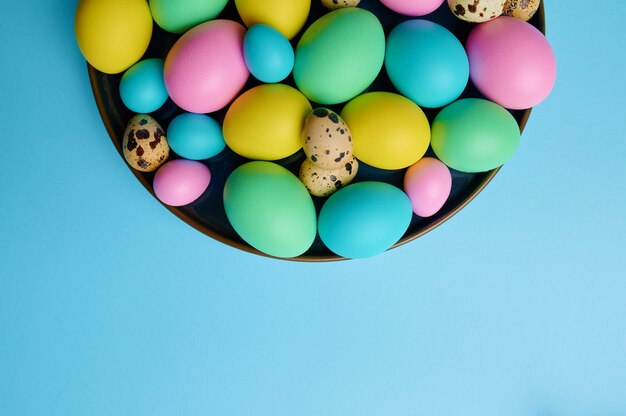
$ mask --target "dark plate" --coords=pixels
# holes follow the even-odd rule
[[[222,194],[225,181],[234,169],[248,160],[235,154],[227,148],[219,156],[203,162],[211,169],[212,179],[209,188],[200,199],[184,207],[165,207],[194,228],[215,239],[236,248],[261,255],[265,255],[251,247],[238,236],[228,221],[223,207]],[[405,235],[394,247],[404,244],[421,236],[449,219],[471,201],[490,181],[498,173],[497,169],[484,173],[470,174],[452,170],[453,185],[449,199],[437,214],[429,218],[421,218],[415,215]],[[123,159],[122,140],[126,124],[133,114],[123,104],[119,95],[119,82],[122,75],[105,75],[90,66],[88,68],[93,91],[102,118],[113,143]],[[454,33],[464,45],[469,32],[473,26],[454,17],[445,2],[438,10],[423,18],[439,23]],[[378,169],[362,164],[354,182],[369,180],[385,181],[402,188],[404,170],[388,171]],[[399,15],[387,9],[377,0],[362,0],[360,7],[370,10],[379,17],[387,35],[398,23],[412,18]],[[169,50],[179,36],[166,33],[155,25],[152,40],[144,58],[165,58]],[[318,236],[310,249],[303,255],[292,260],[302,261],[330,261],[342,259],[326,248]],[[169,100],[164,106],[152,115],[166,128],[173,117],[182,111]],[[395,91],[383,69],[368,91]],[[278,162],[297,175],[304,153],[300,151],[294,155]],[[327,11],[318,0],[313,0],[307,27]],[[135,176],[153,196],[152,181],[154,174],[132,170]],[[530,22],[545,34],[544,4]],[[523,111],[511,111],[522,131],[530,115],[531,109]],[[232,0],[219,17],[240,21]],[[470,82],[461,98],[482,97]],[[261,83],[251,76],[243,91],[247,90]],[[211,114],[218,122],[223,120],[226,109]],[[424,109],[431,123],[439,110]],[[318,213],[325,199],[313,197]],[[328,106],[340,113],[341,106]],[[291,77],[283,82],[294,86]],[[430,148],[427,155],[435,156]],[[299,36],[291,44],[297,45]],[[173,153],[171,158],[177,158]]]

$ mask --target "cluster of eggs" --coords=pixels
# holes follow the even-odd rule
[[[171,206],[184,206],[203,196],[211,182],[211,172],[203,161],[215,157],[226,147],[251,161],[236,168],[225,182],[223,197],[224,210],[233,228],[250,246],[275,257],[296,257],[308,251],[317,235],[332,252],[347,258],[369,257],[389,249],[404,235],[414,215],[430,217],[445,205],[452,188],[451,169],[463,172],[485,172],[501,166],[513,155],[520,142],[520,129],[508,109],[527,109],[545,100],[555,83],[556,67],[552,50],[542,33],[526,22],[537,9],[538,0],[447,0],[451,11],[458,17],[475,23],[464,48],[455,35],[439,24],[423,19],[406,20],[385,34],[377,16],[358,6],[360,0],[321,0],[330,11],[308,26],[294,49],[290,41],[305,27],[312,0],[234,0],[242,23],[218,18],[229,0],[188,0],[183,7],[175,0],[80,0],[74,24],[79,47],[90,64],[103,73],[123,73],[119,93],[124,104],[135,113],[124,132],[123,153],[130,166],[142,172],[154,172],[153,189],[160,201]],[[181,34],[164,59],[142,59],[151,40],[153,19],[164,31]],[[352,183],[361,162],[381,170],[404,170],[404,189],[383,182],[367,181]],[[439,8],[445,0],[379,0],[391,10],[409,16],[424,16]],[[170,98],[182,111],[165,129],[151,115]],[[298,178],[277,162],[303,149],[305,154]],[[384,68],[397,92],[365,92]],[[471,81],[485,98],[458,99]],[[251,74],[263,83],[241,93]],[[440,109],[431,125],[422,108]],[[326,198],[318,215],[311,195]],[[209,114],[227,108],[222,125]],[[323,106],[344,105],[340,115]],[[281,83],[292,74],[295,87]],[[424,157],[430,146],[437,157]],[[170,150],[180,157],[170,161]]]

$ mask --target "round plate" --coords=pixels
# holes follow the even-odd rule
[[[225,213],[222,196],[225,182],[231,172],[237,167],[249,161],[226,148],[221,154],[203,162],[210,168],[212,175],[211,183],[207,191],[196,201],[186,206],[166,208],[190,225],[208,236],[236,248],[261,255],[265,255],[244,242],[230,225]],[[394,247],[404,244],[421,236],[449,219],[471,201],[490,181],[500,169],[482,173],[463,173],[451,169],[453,181],[451,195],[441,210],[433,217],[423,218],[414,215],[407,231],[403,237]],[[122,146],[123,134],[127,123],[133,115],[122,103],[119,93],[119,84],[122,74],[112,75],[104,74],[88,66],[92,88],[102,118],[112,141],[123,159]],[[463,45],[473,25],[459,20],[450,11],[445,1],[438,10],[423,18],[440,24],[456,35]],[[363,0],[359,6],[373,12],[380,20],[387,35],[397,24],[413,18],[396,14],[385,7],[377,0]],[[362,163],[354,182],[369,180],[384,181],[402,188],[404,170],[392,171],[380,170]],[[144,58],[164,58],[179,36],[165,32],[155,25],[151,42]],[[309,261],[330,261],[343,259],[325,247],[318,235],[311,248],[305,254],[290,260]],[[183,111],[169,100],[163,107],[151,115],[166,129],[173,117]],[[299,167],[305,156],[302,150],[292,156],[277,162],[291,171],[297,176]],[[384,69],[367,91],[395,91]],[[312,0],[311,10],[306,27],[328,11],[316,0]],[[154,173],[144,173],[132,170],[136,177],[153,196],[152,181]],[[529,22],[545,33],[544,4]],[[231,0],[219,18],[241,21]],[[522,131],[528,119],[531,110],[511,111]],[[482,97],[470,82],[460,98]],[[441,109],[423,109],[431,122]],[[251,76],[243,90],[245,91],[261,83]],[[318,213],[326,198],[313,197]],[[222,123],[226,109],[210,115]],[[294,86],[293,78],[289,77],[283,83]],[[339,113],[342,106],[327,106]],[[291,40],[295,48],[299,36]],[[435,156],[430,148],[426,155]],[[178,157],[172,153],[170,159]]]

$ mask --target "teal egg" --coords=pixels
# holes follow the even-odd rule
[[[404,234],[409,227],[412,217],[412,206],[408,196],[395,186],[381,182],[361,182],[344,187],[329,197],[320,212],[318,227],[320,236],[325,245],[336,254],[348,258],[361,258],[370,257],[381,253],[392,247]]]
[[[441,110],[434,120],[432,126],[431,145],[438,158],[448,166],[456,170],[469,173],[489,171],[498,167],[507,162],[515,152],[520,142],[520,132],[517,122],[509,112],[498,104],[482,99],[472,99],[460,99]]]
[[[186,113],[182,113],[174,118],[170,123],[167,130],[167,137],[169,146],[175,153],[184,158],[192,160],[202,160],[210,158],[220,153],[226,146],[221,127],[219,123],[209,116],[204,114]]]
[[[445,106],[459,97],[467,85],[469,78],[469,61],[463,45],[452,33],[442,26],[426,20],[410,20],[400,24],[393,29],[388,36],[385,60],[385,67],[392,83],[400,93],[413,101],[421,107],[434,108]]]
[[[316,211],[310,195],[298,178],[286,169],[274,163],[263,161],[254,161],[243,165],[234,170],[226,181],[223,195],[224,207],[229,221],[239,236],[254,248],[271,256],[287,258],[299,256],[308,250],[316,237],[317,224]]]
[[[342,8],[328,13],[313,23],[305,32],[298,44],[295,53],[294,80],[299,90],[308,98],[316,103],[328,105],[341,103],[350,100],[368,88],[378,75],[383,65],[385,52],[385,37],[383,29],[377,17],[370,12],[359,8]]]
[[[246,64],[252,75],[262,82],[269,83],[276,83],[282,81],[291,73],[294,63],[294,52],[290,42],[281,32],[265,24],[257,24],[250,27],[246,33],[244,41],[244,56]]]
[[[168,100],[168,95],[164,81],[164,60],[154,58],[140,61],[127,70],[124,74],[120,82],[119,89],[122,101],[127,108],[136,113],[144,114],[153,112],[159,109]]]

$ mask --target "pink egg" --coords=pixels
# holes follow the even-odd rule
[[[243,48],[243,42],[245,34],[245,28],[237,22],[226,20],[214,20],[199,25],[188,31],[176,42],[169,52],[165,62],[164,75],[166,88],[173,101],[180,107],[189,112],[200,113],[210,113],[221,109],[234,99],[244,86],[249,76],[249,71],[244,61]]]
[[[434,11],[442,4],[444,0],[381,0],[381,2],[390,9],[400,14],[411,16],[421,16],[426,15]]]
[[[172,206],[181,206],[186,205],[194,201],[200,197],[208,187],[211,179],[211,173],[207,166],[200,162],[182,159],[179,159],[168,162],[161,167],[155,175],[153,183],[154,192],[161,201],[166,204]]]
[[[452,184],[451,174],[447,166],[438,159],[429,157],[424,157],[407,169],[404,180],[404,189],[412,204],[413,212],[421,217],[430,217],[439,211],[445,203],[450,195]]]
[[[507,16],[502,16],[490,21],[477,25],[470,33],[466,47],[470,64],[470,78],[481,93],[491,100],[509,109],[525,109],[530,108],[544,101],[550,93],[556,81],[556,62],[552,48],[543,34],[529,23]]]

